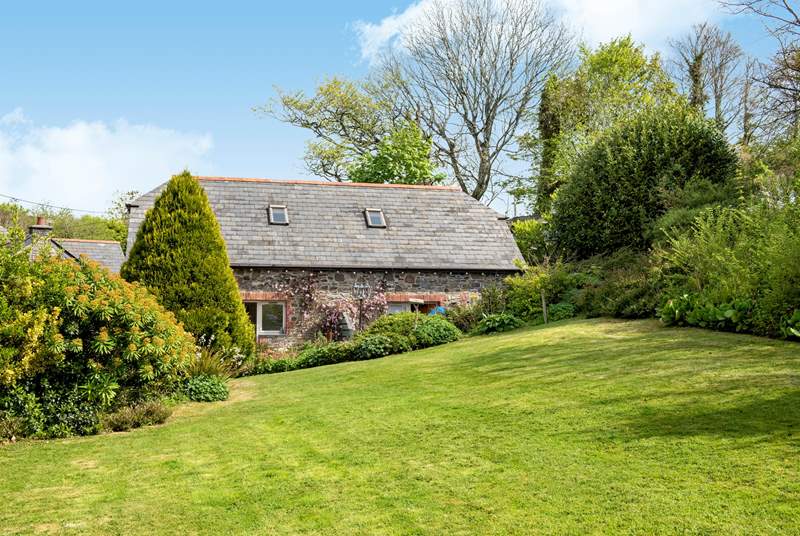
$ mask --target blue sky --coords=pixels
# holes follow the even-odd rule
[[[104,210],[114,192],[129,189],[148,190],[187,165],[196,174],[310,179],[301,162],[307,133],[251,111],[253,107],[266,103],[274,94],[274,87],[310,90],[327,75],[363,76],[368,71],[371,54],[391,41],[414,15],[415,3],[398,1],[320,2],[85,2],[17,2],[5,4],[0,25],[0,194],[93,210]],[[682,34],[692,22],[711,18],[733,33],[750,53],[765,57],[773,45],[756,20],[724,16],[711,0],[606,0],[553,0],[553,4],[592,43],[629,31],[651,50],[664,49],[666,36]]]

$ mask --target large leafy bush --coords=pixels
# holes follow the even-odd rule
[[[42,437],[92,433],[97,429],[98,413],[109,408],[174,392],[180,385],[182,371],[195,350],[193,339],[144,287],[126,282],[90,260],[62,260],[43,251],[38,259],[31,260],[20,231],[13,231],[9,236],[0,236],[0,340],[0,412],[19,420],[25,434]]]
[[[474,330],[474,333],[478,335],[499,332],[503,332],[515,329],[523,325],[522,321],[510,313],[499,313],[497,314],[487,315],[480,321]]]
[[[219,376],[213,375],[200,375],[189,378],[186,384],[186,394],[190,400],[200,402],[207,402],[222,401],[228,399],[229,393],[225,380]]]
[[[411,338],[417,348],[424,348],[453,342],[459,339],[462,335],[459,329],[441,315],[429,315],[423,317],[412,332]]]
[[[734,179],[737,162],[735,154],[722,135],[711,122],[681,105],[668,105],[650,109],[611,128],[580,156],[574,167],[569,181],[560,191],[556,200],[553,224],[554,238],[567,251],[581,258],[612,252],[623,247],[643,250],[650,244],[654,222],[670,208],[669,200],[675,198],[675,193],[695,181],[706,181],[713,185],[727,185]]]
[[[762,201],[743,208],[720,208],[708,211],[697,219],[692,229],[673,238],[661,255],[680,284],[671,292],[670,301],[660,310],[664,322],[749,332],[770,336],[794,337],[791,327],[800,310],[800,203],[798,199],[799,185],[776,203]]]
[[[671,282],[663,273],[663,263],[652,255],[626,249],[622,249],[610,255],[595,257],[573,265],[575,286],[564,294],[564,299],[576,307],[576,311],[591,317],[606,316],[621,318],[651,318],[657,315],[658,310],[665,300],[664,295]]]
[[[507,286],[507,305],[509,312],[521,319],[532,320],[542,316],[542,293],[547,303],[555,303],[561,301],[565,293],[576,284],[569,265],[561,262],[556,262],[551,264],[526,266],[521,274],[508,277],[505,281]]]
[[[122,276],[129,281],[139,281],[154,293],[162,305],[173,312],[193,334],[210,342],[215,349],[229,349],[234,346],[247,355],[254,351],[254,329],[245,311],[229,261],[221,231],[204,191],[197,180],[187,172],[173,177],[147,213],[139,229],[128,259],[122,268]]]
[[[410,312],[388,315],[379,318],[364,331],[364,335],[399,335],[408,339],[412,348],[416,349],[443,344],[457,340],[461,335],[460,330],[454,325],[441,315],[425,315]]]
[[[493,285],[482,288],[479,299],[469,302],[452,305],[446,309],[445,317],[462,332],[471,332],[485,316],[504,312],[507,306],[507,290],[505,286]]]

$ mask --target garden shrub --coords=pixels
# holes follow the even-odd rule
[[[0,411],[0,442],[7,441],[14,441],[19,437],[23,437],[25,434],[24,424],[21,418],[16,417],[5,411]]]
[[[197,337],[204,337],[214,349],[238,348],[244,354],[252,354],[254,350],[254,329],[247,315],[231,268],[222,234],[207,197],[199,182],[187,171],[172,178],[147,212],[138,232],[128,258],[120,273],[127,281],[139,281],[154,293],[162,305],[171,311]]]
[[[98,425],[98,413],[120,404],[171,393],[178,389],[185,366],[194,353],[194,341],[145,288],[126,282],[92,261],[63,260],[51,254],[44,248],[37,259],[31,260],[24,248],[22,232],[11,231],[0,250],[0,411],[21,420],[28,436],[43,437],[94,433]]]
[[[797,195],[800,191],[800,183],[796,191],[775,203],[763,200],[741,208],[719,208],[706,211],[696,221],[692,229],[671,239],[668,248],[659,253],[678,283],[667,294],[670,299],[661,310],[662,321],[671,324],[684,324],[728,330],[751,332],[756,334],[777,337],[794,336],[789,328],[796,320],[800,304],[800,202]]]
[[[787,338],[794,339],[800,339],[800,308],[795,310],[791,315],[784,317],[781,327],[781,335]]]
[[[240,377],[275,372],[282,372],[287,370],[287,364],[292,362],[297,356],[297,352],[290,350],[278,350],[262,345],[254,355],[246,357],[240,366],[236,371],[235,375]]]
[[[576,316],[576,309],[573,304],[566,302],[560,302],[555,304],[548,306],[548,322],[554,322],[572,318]]]
[[[187,363],[186,373],[188,377],[203,376],[214,376],[226,379],[231,376],[238,369],[227,356],[224,352],[212,349],[208,347],[200,347],[193,358]]]
[[[135,405],[123,407],[113,412],[102,415],[100,419],[102,430],[107,431],[115,432],[124,431],[136,428],[164,423],[172,413],[172,408],[159,400],[150,400],[141,402]]]
[[[557,262],[546,266],[542,265],[526,266],[522,274],[506,278],[507,291],[508,311],[519,318],[530,320],[542,315],[542,301],[541,294],[543,290],[547,304],[561,302],[565,293],[575,286],[574,277],[568,264]]]
[[[656,257],[627,249],[622,249],[608,256],[594,258],[575,265],[575,269],[580,271],[575,274],[576,287],[565,294],[565,300],[575,306],[577,312],[589,317],[606,316],[621,318],[650,318],[657,316],[659,308],[666,299],[664,295],[670,283],[662,272],[662,263]]]
[[[444,344],[458,340],[461,336],[460,330],[445,318],[440,315],[428,315],[423,317],[413,330],[410,339],[417,348],[424,348]]]
[[[469,303],[452,305],[446,309],[445,316],[447,320],[454,324],[461,332],[469,332],[473,330],[485,315],[500,313],[506,310],[508,297],[505,285],[495,285],[482,288],[479,299]]]
[[[478,302],[481,310],[481,313],[486,315],[500,313],[506,309],[508,297],[507,294],[507,289],[505,285],[491,285],[482,288],[480,294],[480,298]]]
[[[547,237],[545,231],[546,223],[532,218],[532,219],[517,221],[512,224],[511,230],[519,249],[522,254],[525,261],[529,264],[535,264],[542,259],[542,255],[548,250]]]
[[[411,351],[412,347],[408,337],[395,333],[387,333],[385,334],[368,334],[357,337],[353,342],[351,353],[351,357],[357,360],[368,360]]]
[[[406,352],[418,348],[442,344],[456,340],[462,334],[455,326],[440,315],[419,315],[415,313],[400,313],[379,318],[367,329],[350,341],[332,342],[321,345],[315,344],[307,347],[294,357],[282,358],[269,358],[261,361],[248,372],[255,374],[264,374],[284,372],[351,361],[368,360]]]
[[[471,303],[458,304],[448,307],[445,314],[446,318],[462,332],[470,332],[476,327],[483,317],[482,307],[480,301],[476,301]]]
[[[383,315],[377,319],[364,330],[363,334],[395,334],[407,337],[412,340],[412,345],[416,346],[417,342],[413,338],[413,333],[417,324],[424,321],[426,316],[418,313],[410,312]]]
[[[509,331],[517,328],[523,325],[523,321],[509,313],[499,313],[486,316],[480,321],[472,333],[477,334],[477,335]]]
[[[243,376],[266,374],[291,371],[297,369],[297,357],[285,357],[281,358],[274,358],[258,359],[249,367],[244,371]]]
[[[309,348],[301,352],[293,362],[292,369],[300,369],[332,364],[354,360],[352,359],[354,347],[352,342],[333,342],[328,344]]]
[[[417,313],[407,312],[388,315],[379,318],[364,331],[362,335],[398,335],[406,338],[413,349],[423,348],[447,343],[458,339],[461,334],[460,330],[442,315],[425,315]]]
[[[553,233],[555,241],[568,252],[580,258],[610,253],[624,247],[640,250],[649,247],[654,222],[670,208],[669,201],[679,191],[694,181],[706,181],[714,186],[728,185],[734,180],[738,159],[715,124],[683,105],[667,105],[647,110],[611,128],[580,156],[566,185],[561,188],[555,203]]]
[[[198,402],[207,402],[222,401],[227,399],[229,394],[226,381],[218,376],[200,375],[188,379],[186,383],[186,395],[190,400]]]
[[[741,192],[738,184],[733,181],[727,181],[721,184],[715,184],[705,178],[690,178],[684,187],[668,192],[664,192],[663,196],[666,212],[655,221],[648,237],[649,241],[656,245],[662,245],[668,242],[669,237],[690,230],[696,218],[709,208],[723,206],[733,207],[740,203]]]

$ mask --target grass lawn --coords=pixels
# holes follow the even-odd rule
[[[163,426],[126,433],[0,447],[0,533],[135,534],[614,534],[800,534],[800,344],[689,329],[666,329],[651,321],[581,320],[466,341],[395,357],[233,381],[230,402],[185,405]]]

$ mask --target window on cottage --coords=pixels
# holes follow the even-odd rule
[[[245,308],[250,320],[256,328],[256,335],[282,335],[286,333],[286,310],[285,303],[281,302],[245,302]]]
[[[395,314],[400,313],[407,312],[411,311],[410,303],[406,302],[389,302],[387,305],[387,310],[388,314]]]
[[[365,212],[366,222],[368,227],[377,227],[381,228],[386,226],[384,215],[381,209],[366,209]]]
[[[288,211],[286,206],[274,205],[270,205],[268,209],[269,213],[269,223],[275,225],[289,225]]]
[[[285,307],[284,303],[278,302],[266,302],[260,304],[261,312],[259,325],[261,334],[271,334],[273,335],[285,333]]]

